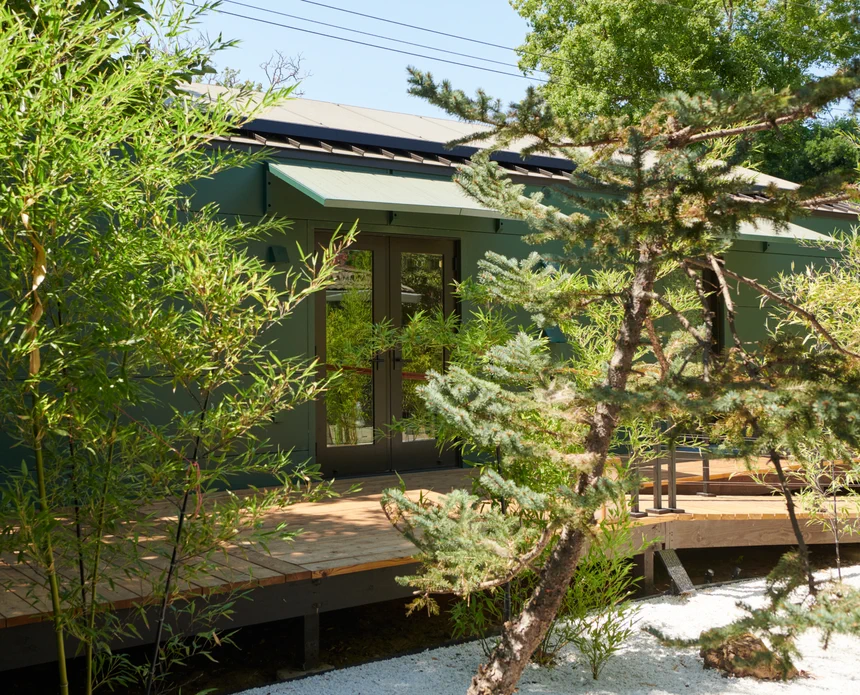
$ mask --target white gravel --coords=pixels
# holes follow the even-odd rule
[[[704,670],[696,648],[681,649],[664,647],[650,634],[638,630],[631,640],[606,666],[599,681],[592,680],[588,666],[573,647],[564,651],[559,665],[551,670],[530,665],[520,683],[519,693],[547,695],[711,695],[734,694],[763,695],[832,695],[860,693],[860,639],[838,636],[833,638],[827,651],[822,650],[817,635],[810,633],[802,636],[798,645],[804,657],[796,664],[810,676],[788,683],[725,678],[712,670]],[[463,695],[483,655],[478,643],[469,643],[343,669],[300,680],[247,690],[243,695]],[[662,597],[640,603],[636,619],[640,625],[653,625],[671,637],[696,638],[704,629],[727,624],[743,613],[735,605],[738,600],[754,605],[763,603],[764,580],[752,580],[704,590],[688,600],[671,597]],[[843,570],[845,581],[860,587],[860,565]]]

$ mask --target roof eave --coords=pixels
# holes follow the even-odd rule
[[[257,133],[310,138],[326,141],[331,140],[346,142],[360,146],[391,148],[416,151],[444,156],[448,155],[468,157],[479,151],[479,147],[464,145],[448,148],[444,143],[412,138],[358,132],[321,126],[291,123],[261,118],[244,125],[243,130]],[[492,155],[492,159],[503,162],[527,164],[571,171],[575,168],[575,164],[568,159],[543,155],[535,155],[524,158],[518,152],[508,151],[495,151]]]

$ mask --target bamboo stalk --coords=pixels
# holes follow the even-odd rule
[[[842,581],[840,545],[839,524],[839,513],[837,503],[836,473],[834,460],[831,457],[830,466],[830,489],[832,494],[833,522],[834,545],[835,549],[838,578],[841,583]]]
[[[40,349],[37,342],[39,323],[44,313],[44,309],[38,290],[47,275],[46,256],[45,250],[30,223],[30,212],[23,212],[21,216],[22,225],[26,229],[34,251],[30,296],[30,323],[24,335],[32,342],[29,353],[28,375],[34,381],[29,387],[32,397],[32,415],[33,449],[36,465],[40,514],[50,514],[46,487],[44,457],[41,443],[44,432],[41,424],[38,374],[41,367]],[[56,563],[50,529],[44,541],[44,551],[48,560],[46,569],[50,587],[53,621],[57,647],[59,686],[59,695],[68,695],[69,687],[66,660],[59,581],[56,569]],[[32,200],[28,200],[28,205],[32,204]]]
[[[190,487],[186,487],[178,517],[177,528],[170,563],[165,581],[164,594],[162,598],[153,651],[147,678],[146,695],[151,695],[158,663],[160,659],[160,646],[174,572],[177,566],[178,555],[190,492]],[[207,391],[200,413],[200,425],[202,429],[211,393]],[[198,431],[191,463],[197,464],[200,442],[200,435]]]
[[[54,627],[57,648],[60,695],[68,695],[69,689],[64,639],[64,632],[62,624],[62,609],[60,595],[59,580],[57,574],[53,546],[49,532],[45,540],[45,551],[48,561],[46,570],[48,575],[51,597]],[[44,461],[41,443],[42,433],[38,412],[39,398],[36,392],[33,392],[33,406],[32,410],[34,443],[33,448],[36,463],[38,494],[42,513],[46,513],[49,507],[48,503],[45,476]]]
[[[503,623],[507,623],[511,620],[512,614],[512,605],[511,582],[509,581],[504,584],[503,619]],[[502,458],[501,447],[497,444],[495,451],[497,470],[500,476],[503,476],[502,465]],[[507,499],[503,496],[501,499],[501,514],[507,515]]]
[[[110,442],[108,450],[105,473],[101,490],[101,494],[97,525],[95,530],[96,544],[91,580],[91,595],[87,625],[91,636],[94,628],[97,608],[97,586],[102,545],[101,538],[103,531],[107,505],[106,501],[112,470],[120,411],[117,407],[113,417]],[[86,663],[86,695],[92,695],[94,689],[93,684],[93,662],[94,652],[91,638],[86,641],[85,659]],[[128,352],[124,352],[120,369],[124,378]]]
[[[83,538],[80,515],[81,511],[78,469],[74,439],[71,433],[67,437],[68,450],[72,466],[71,482],[73,497],[73,506],[76,542],[76,549],[81,599],[81,610],[86,612],[87,602],[85,564],[83,549]],[[57,310],[57,326],[63,326],[63,319],[62,302],[59,302]],[[63,376],[68,378],[67,368],[63,367]]]

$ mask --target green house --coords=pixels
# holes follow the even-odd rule
[[[451,282],[475,274],[478,260],[488,251],[521,257],[530,251],[521,238],[528,230],[522,222],[504,219],[465,196],[452,179],[454,168],[476,151],[476,146],[445,147],[447,142],[475,132],[480,126],[455,121],[300,99],[269,111],[218,147],[269,148],[272,157],[258,168],[228,172],[212,180],[200,181],[193,198],[200,203],[216,202],[225,216],[253,220],[264,215],[284,215],[294,222],[287,237],[263,241],[255,251],[272,263],[285,266],[294,260],[296,241],[306,249],[324,241],[340,225],[349,226],[358,219],[359,241],[342,261],[336,284],[304,307],[278,338],[278,348],[291,355],[316,355],[328,369],[343,369],[344,385],[315,406],[292,413],[272,425],[269,435],[274,443],[294,448],[296,457],[317,460],[327,475],[345,476],[458,466],[454,453],[440,453],[432,440],[418,432],[379,437],[373,433],[417,406],[414,390],[427,368],[441,368],[444,354],[424,355],[419,364],[411,364],[396,350],[370,356],[349,355],[349,348],[372,323],[388,319],[396,326],[406,325],[418,310],[454,312],[459,310],[451,293]],[[802,243],[849,227],[858,214],[849,204],[822,206],[779,233],[766,223],[744,227],[725,261],[735,271],[762,281],[821,260],[828,253]],[[515,181],[544,192],[552,202],[553,192],[566,186],[572,162],[547,155],[522,158],[517,151],[501,151],[493,155]],[[738,310],[738,326],[751,341],[765,336],[767,317],[755,296],[741,292]],[[795,187],[793,183],[750,171],[750,197],[763,197],[765,186]]]
[[[452,282],[476,274],[479,260],[489,251],[520,258],[531,251],[521,238],[529,231],[523,223],[507,219],[467,198],[451,179],[456,167],[476,151],[476,146],[445,147],[446,142],[475,133],[478,125],[300,99],[271,110],[229,138],[213,142],[213,147],[267,149],[268,160],[253,168],[228,171],[211,180],[200,180],[191,195],[194,206],[216,202],[223,217],[252,223],[267,215],[285,216],[294,223],[285,235],[252,242],[250,250],[280,271],[297,262],[296,243],[306,250],[326,241],[335,229],[358,222],[359,241],[341,256],[334,283],[307,303],[271,339],[280,356],[318,357],[321,371],[340,370],[339,384],[320,401],[279,417],[265,432],[273,446],[293,450],[295,460],[317,461],[326,476],[342,477],[449,469],[462,465],[454,451],[439,451],[434,440],[420,430],[380,437],[387,424],[422,407],[416,392],[428,369],[444,369],[446,356],[441,349],[404,353],[396,348],[371,355],[362,348],[372,325],[388,320],[394,327],[407,325],[419,316],[469,314],[453,297]],[[260,556],[258,570],[273,572],[281,583],[256,585],[246,606],[233,618],[230,627],[295,617],[304,618],[303,661],[313,664],[319,649],[319,613],[410,595],[411,589],[394,582],[411,558],[387,536],[388,549],[374,557],[373,539],[355,551],[352,544],[367,531],[367,519],[351,520],[333,505],[320,518],[331,521],[323,534],[348,548],[350,557],[328,558],[325,545],[315,566],[301,554],[315,548],[311,537],[294,558],[287,549],[277,559]],[[765,223],[745,226],[724,259],[732,270],[765,282],[786,271],[825,261],[829,252],[803,243],[850,227],[858,212],[847,204],[822,206],[778,233]],[[40,618],[41,609],[26,609],[15,630],[0,630],[0,670],[53,660],[49,623]],[[558,205],[574,164],[559,157],[521,157],[518,151],[500,151],[492,155],[515,181],[542,192]],[[736,303],[738,328],[752,342],[767,335],[767,314],[754,294],[742,290]],[[763,198],[768,185],[792,187],[796,184],[748,171],[751,182],[747,196]],[[355,504],[382,517],[375,494],[392,479],[362,481],[369,491]],[[0,468],[19,466],[22,455],[0,432]],[[768,532],[782,544],[793,540],[787,520],[769,520]],[[723,533],[724,543],[748,546],[762,543],[759,532],[740,538],[736,530]],[[464,471],[412,477],[447,479],[441,485],[456,484]],[[718,306],[717,339],[726,343],[725,311]],[[671,547],[699,547],[695,527],[685,538]],[[232,481],[234,488],[270,482],[246,477]],[[151,630],[122,645],[130,646],[154,639]],[[557,329],[546,333],[551,342],[565,342]],[[813,542],[830,541],[823,532]],[[220,88],[192,86],[200,91]],[[383,518],[385,532],[394,533]]]
[[[398,349],[365,356],[355,349],[372,324],[388,320],[395,326],[407,325],[416,314],[464,312],[452,296],[452,282],[475,274],[478,262],[488,250],[521,258],[531,250],[520,238],[528,231],[524,223],[503,218],[467,197],[451,179],[456,167],[476,151],[477,146],[445,147],[448,141],[475,133],[481,126],[454,121],[297,98],[269,111],[215,147],[265,149],[272,154],[264,165],[233,171],[196,183],[192,204],[217,203],[223,216],[252,222],[266,215],[286,216],[293,224],[286,236],[253,243],[252,250],[279,269],[297,261],[296,243],[307,250],[324,241],[341,225],[348,227],[358,220],[359,240],[341,261],[336,284],[304,305],[273,340],[282,356],[317,356],[326,370],[342,370],[341,384],[322,401],[282,416],[266,432],[273,446],[293,449],[295,459],[318,461],[326,475],[338,477],[454,467],[460,464],[455,452],[439,452],[434,441],[421,431],[377,437],[389,422],[421,407],[415,391],[427,369],[444,367],[444,352],[425,351],[418,360],[406,360]],[[790,269],[821,261],[828,253],[802,243],[850,227],[858,212],[847,203],[820,207],[779,234],[766,224],[744,227],[726,259],[730,269],[764,281]],[[517,151],[501,151],[492,155],[514,180],[541,192],[557,205],[574,164],[564,158],[545,156],[521,157]],[[766,314],[752,292],[740,291],[737,327],[753,341],[766,335]],[[793,188],[794,184],[750,171],[750,197],[762,197],[767,184]],[[0,442],[2,466],[19,466],[21,453]],[[190,90],[216,93],[220,87],[191,85]],[[248,478],[234,484],[264,484],[268,481]],[[565,340],[557,331],[547,333],[552,342]],[[726,331],[718,326],[718,338],[725,341]]]

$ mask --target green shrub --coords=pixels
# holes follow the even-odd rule
[[[597,679],[606,663],[621,648],[633,631],[631,595],[635,589],[638,580],[633,576],[631,559],[633,552],[629,522],[601,524],[567,591],[560,610],[532,658],[533,662],[546,667],[556,666],[563,648],[573,644],[588,663],[593,677]],[[473,594],[454,605],[450,612],[454,637],[458,639],[477,638],[488,656],[495,646],[497,630],[504,621],[504,590],[498,588]],[[538,578],[534,571],[528,571],[511,582],[511,613],[518,614],[534,591]]]

